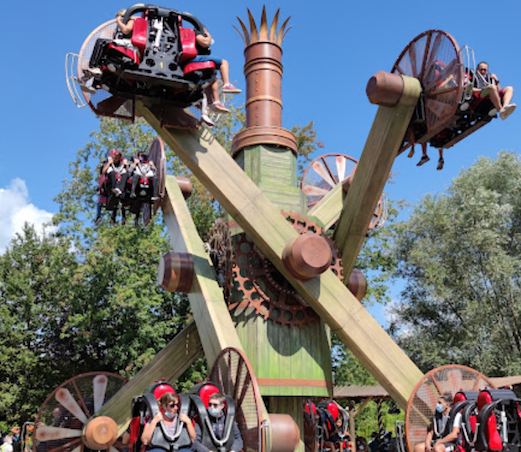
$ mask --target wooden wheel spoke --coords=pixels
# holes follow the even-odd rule
[[[346,169],[346,161],[344,157],[342,156],[337,156],[335,159],[336,166],[338,178],[339,181],[343,181],[345,179]]]
[[[416,78],[418,77],[417,68],[416,42],[414,41],[410,43],[409,50],[409,58],[411,66],[412,74],[413,77]]]
[[[406,75],[402,69],[401,68],[399,64],[395,66],[394,70],[396,70],[401,75]]]
[[[103,404],[104,402],[108,381],[108,378],[104,375],[99,375],[93,378],[93,384],[94,406],[94,413],[97,413]]]
[[[454,70],[458,64],[458,60],[454,58],[444,69],[444,70],[439,73],[425,88],[425,92],[429,92],[438,86],[441,83],[442,88],[446,83],[450,82],[450,78]],[[456,87],[457,89],[457,84]]]
[[[441,119],[446,118],[451,112],[453,108],[452,106],[446,103],[438,101],[433,99],[429,99],[429,100],[425,102],[426,109],[432,114]]]
[[[439,382],[438,381],[435,375],[432,375],[431,380],[432,378],[432,382],[436,388],[439,393],[439,394],[443,394],[443,392]]]
[[[424,80],[423,79],[425,72],[426,64],[429,52],[430,45],[432,38],[432,33],[429,33],[427,37],[427,41],[426,43],[421,67],[419,77],[420,80]]]
[[[247,377],[245,377],[241,391],[241,393],[236,401],[237,404],[241,404],[245,397],[250,385],[251,380],[251,376],[248,372],[246,376]]]
[[[78,403],[73,397],[69,390],[65,388],[60,388],[62,389],[58,390],[55,396],[56,401],[63,407],[75,416],[79,420],[84,424],[87,424],[88,418]],[[78,395],[80,398],[80,402],[84,402],[80,395]],[[83,407],[85,408],[84,403],[82,403]],[[76,387],[77,392],[79,393]]]
[[[66,450],[70,447],[77,445],[81,445],[83,443],[82,442],[81,438],[78,438],[67,443],[53,448],[46,452],[62,452]]]
[[[312,166],[313,170],[332,188],[336,185],[335,181],[331,178],[330,174],[324,163],[319,160],[317,160]]]
[[[457,86],[454,87],[450,87],[442,88],[426,93],[425,96],[426,98],[430,98],[435,97],[439,95],[444,94],[451,92],[457,93]]]
[[[462,386],[461,382],[462,380],[462,374],[460,369],[453,369],[448,371],[447,376],[452,388],[461,388]]]
[[[73,379],[71,382],[77,394],[79,400],[86,416],[87,416],[88,419],[91,416],[87,407],[85,403],[83,395],[79,389],[76,382],[76,379]]]
[[[245,368],[246,367],[242,365],[242,358],[241,361],[239,363],[238,369],[235,381],[234,393],[233,396],[234,400],[237,400],[238,392],[238,382],[240,381],[242,374],[243,368]]]
[[[324,163],[325,167],[326,167],[329,174],[333,181],[334,181],[335,185],[337,185],[339,181],[337,179],[331,169],[325,157],[322,158],[322,159]]]
[[[305,185],[307,186],[303,187],[303,192],[308,196],[325,196],[329,191],[330,190],[326,189],[320,187],[309,185]]]
[[[425,69],[428,69],[432,65],[437,54],[442,41],[443,35],[440,33],[438,33],[434,41],[434,43],[431,50],[430,48],[430,52],[428,48],[427,49],[427,53],[429,54],[429,58],[427,63]]]

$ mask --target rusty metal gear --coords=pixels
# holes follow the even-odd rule
[[[221,218],[215,221],[208,232],[208,240],[205,245],[209,253],[217,276],[217,280],[220,286],[226,289],[229,284],[227,284],[231,276],[230,271],[230,262],[232,251],[230,234],[228,222]]]
[[[255,312],[264,318],[283,325],[294,326],[304,326],[319,321],[319,317],[283,276],[264,255],[261,250],[243,233],[233,237],[233,255],[231,259],[231,278],[230,282],[232,290],[227,298],[229,310],[236,316],[243,313],[249,315]],[[331,269],[342,280],[342,269],[341,260],[332,240],[324,234],[321,227],[313,220],[296,213],[282,211],[284,216],[300,234],[307,233],[319,234],[326,238],[331,247],[333,254]]]

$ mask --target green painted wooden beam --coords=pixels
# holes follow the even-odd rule
[[[171,244],[174,250],[179,253],[191,253],[194,261],[194,278],[191,291],[188,296],[193,314],[209,366],[213,364],[218,354],[226,347],[232,347],[242,350],[242,346],[229,313],[224,297],[222,289],[217,283],[215,275],[209,256],[199,235],[177,181],[174,176],[166,176],[166,196],[163,202],[163,217],[168,230]]]
[[[107,416],[113,419],[118,425],[119,436],[125,432],[131,419],[131,403],[133,398],[141,394],[151,385],[162,378],[173,383],[203,354],[202,344],[194,321],[186,327],[161,351],[149,362],[102,407],[96,416]]]
[[[337,184],[333,189],[328,192],[325,196],[308,211],[308,215],[315,217],[321,224],[324,230],[328,230],[339,219],[343,206],[345,194],[342,188],[342,184]]]
[[[143,116],[192,172],[207,188],[257,245],[267,257],[332,329],[400,405],[405,408],[409,396],[417,382],[421,379],[422,373],[331,271],[327,271],[321,276],[305,282],[295,280],[284,269],[281,258],[284,246],[297,237],[297,233],[223,148],[205,127],[195,131],[170,129],[162,126],[157,117],[140,102],[136,102],[137,112]]]
[[[393,107],[379,107],[351,185],[345,198],[343,208],[335,230],[334,239],[341,252],[344,274],[349,275],[353,269],[357,258],[366,236],[369,225],[390,173],[395,158],[403,141],[408,126],[410,122],[421,92],[421,86],[419,81],[413,78],[402,76],[404,83],[404,90],[400,101]]]

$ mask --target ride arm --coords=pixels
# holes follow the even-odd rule
[[[145,425],[141,438],[141,440],[144,445],[148,445],[152,439],[153,433],[157,425],[163,418],[162,413],[157,413],[154,417],[151,422]]]
[[[501,89],[499,80],[496,74],[492,73],[491,75],[490,73],[490,77],[492,81],[492,83],[496,85],[498,92]]]
[[[119,30],[124,34],[127,35],[131,33],[133,29],[134,23],[134,19],[132,18],[128,19],[127,23],[123,22],[123,18],[120,16],[116,16],[116,19]]]
[[[196,432],[193,424],[192,421],[186,414],[182,413],[181,415],[180,413],[179,419],[180,421],[185,423],[190,439],[192,443],[195,441],[196,437]]]
[[[448,443],[455,442],[459,436],[460,428],[455,426],[449,434],[442,438],[436,441],[436,443]]]
[[[209,449],[201,443],[202,437],[202,433],[201,428],[197,422],[195,425],[195,429],[196,437],[192,444],[191,448],[193,452],[209,452]]]
[[[109,168],[112,163],[112,158],[109,158],[107,162],[104,166],[102,170],[102,174],[106,174],[106,172],[107,172]]]
[[[203,34],[196,34],[196,40],[197,42],[201,47],[208,48],[210,47],[212,41],[212,37],[205,27],[203,28],[204,32]]]
[[[233,433],[235,438],[231,448],[231,452],[240,452],[243,448],[243,442],[241,434],[236,422],[234,422],[233,427]]]
[[[432,445],[431,445],[433,437],[434,430],[432,429],[430,429],[426,437],[425,444],[425,450],[428,452],[432,449]]]

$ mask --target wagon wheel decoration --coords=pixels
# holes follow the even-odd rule
[[[392,69],[392,73],[403,75],[416,78],[420,81],[423,91],[423,109],[424,118],[420,116],[419,120],[411,124],[406,138],[399,153],[404,151],[418,142],[425,146],[428,140],[443,130],[454,118],[460,100],[463,87],[463,66],[458,44],[450,34],[440,30],[430,30],[421,34],[411,41],[399,56]]]
[[[249,316],[253,314],[260,315],[265,319],[284,325],[292,326],[303,326],[318,322],[320,318],[269,260],[264,255],[260,250],[243,232],[233,237],[233,255],[231,259],[232,280],[230,282],[232,291],[228,295],[228,308],[235,317],[242,315]],[[281,212],[299,234],[308,233],[318,234],[326,239],[332,250],[332,257],[331,269],[339,279],[343,279],[341,259],[333,242],[328,236],[323,233],[322,229],[315,221],[301,215],[285,211]]]
[[[358,165],[358,161],[348,155],[336,153],[329,153],[315,158],[308,166],[304,172],[301,183],[301,189],[307,196],[309,209],[315,205],[330,191],[338,185],[353,175]],[[380,198],[369,226],[370,230],[376,227],[381,223],[384,210],[384,200]]]
[[[465,366],[457,365],[448,365],[436,368],[425,374],[413,391],[409,399],[406,411],[405,420],[405,435],[407,440],[408,450],[412,451],[417,443],[425,441],[428,426],[432,421],[433,414],[435,411],[437,400],[441,395],[449,393],[453,396],[457,391],[476,391],[484,387],[495,388],[495,386],[483,375],[475,370]]]
[[[133,119],[134,115],[132,100],[119,96],[114,96],[106,90],[98,89],[95,94],[91,94],[83,92],[85,99],[94,112],[99,115],[125,119]],[[84,69],[89,68],[89,62],[97,40],[101,38],[106,39],[113,39],[117,27],[117,23],[116,19],[112,19],[99,26],[91,32],[84,42],[78,55],[78,64],[77,71],[78,77],[82,77]]]
[[[210,373],[210,380],[214,382],[222,389],[223,393],[233,398],[236,404],[236,419],[244,441],[245,451],[256,451],[261,449],[258,447],[259,435],[259,428],[263,419],[262,405],[262,401],[256,378],[253,370],[246,356],[242,351],[232,348],[226,348],[220,353],[215,362]]]
[[[119,375],[105,372],[92,372],[79,375],[63,383],[49,395],[39,410],[35,422],[33,452],[80,452],[91,451],[83,444],[82,437],[83,427],[118,390],[128,381]],[[111,452],[123,451],[127,446],[116,444],[110,448]]]

